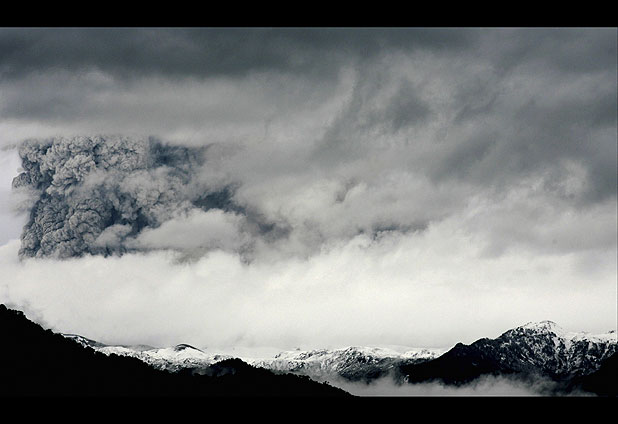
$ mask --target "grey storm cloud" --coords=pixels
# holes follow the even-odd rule
[[[68,152],[61,166],[42,165],[53,158],[35,148],[24,167],[29,175],[16,179],[41,193],[27,227],[33,230],[32,243],[40,252],[43,228],[52,232],[75,251],[103,252],[179,245],[183,240],[168,237],[177,230],[200,224],[203,234],[220,234],[207,242],[194,235],[186,240],[188,246],[225,246],[229,249],[246,249],[247,236],[252,243],[275,243],[281,251],[314,252],[329,241],[394,232],[417,234],[450,217],[469,213],[479,198],[501,214],[489,218],[486,230],[477,222],[461,224],[490,234],[492,247],[520,243],[560,251],[574,248],[572,240],[556,247],[551,236],[539,239],[535,226],[545,221],[556,235],[569,225],[554,217],[567,213],[591,216],[612,207],[616,194],[616,29],[609,28],[307,28],[9,28],[0,30],[0,144],[14,144],[27,137],[45,140],[54,135],[116,133],[139,140],[142,134],[154,134],[184,153],[208,148],[208,164],[139,162],[124,170],[118,165],[140,155],[123,148],[113,154],[127,157],[106,168],[87,154]],[[205,205],[204,192],[227,204],[219,217]],[[34,216],[64,216],[62,228],[34,220]],[[507,222],[522,222],[515,238]],[[64,196],[76,203],[41,201]],[[109,206],[88,207],[87,198]],[[119,201],[107,199],[120,189]],[[600,236],[598,246],[608,246],[606,238]],[[536,213],[543,217],[525,225]],[[46,142],[30,142],[31,146],[44,146]]]
[[[112,28],[47,28],[17,29],[5,28],[0,34],[0,74],[4,77],[19,77],[25,73],[45,71],[55,68],[64,68],[79,71],[97,69],[120,75],[124,78],[139,77],[149,74],[162,74],[174,77],[192,76],[205,77],[221,75],[239,76],[255,70],[310,73],[317,72],[321,76],[332,71],[338,63],[351,55],[365,57],[379,54],[385,49],[427,49],[451,50],[468,47],[478,36],[478,32],[455,29],[391,28],[374,29],[366,28]]]

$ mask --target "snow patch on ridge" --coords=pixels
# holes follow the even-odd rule
[[[571,342],[578,341],[583,341],[587,340],[592,342],[603,343],[618,343],[618,334],[613,330],[603,333],[574,332],[565,330],[553,321],[545,320],[547,321],[530,322],[513,330],[521,329],[541,333],[552,333],[562,340]]]

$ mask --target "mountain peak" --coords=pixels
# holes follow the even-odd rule
[[[615,331],[611,331],[599,334],[593,334],[586,332],[581,332],[567,331],[554,322],[549,320],[543,320],[545,321],[533,322],[529,322],[522,326],[509,330],[506,334],[516,334],[522,331],[531,331],[537,334],[553,334],[559,338],[567,341],[582,340],[587,340],[595,342],[604,342],[615,343],[618,341]]]
[[[504,335],[517,335],[524,333],[539,335],[549,335],[553,337],[557,337],[560,339],[571,339],[577,335],[577,333],[569,332],[565,330],[553,321],[547,320],[539,321],[530,322],[507,331]]]
[[[520,328],[538,330],[551,331],[555,332],[558,331],[562,332],[562,328],[554,322],[549,320],[545,320],[537,322],[528,322]]]

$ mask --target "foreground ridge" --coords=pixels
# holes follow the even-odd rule
[[[153,368],[137,358],[101,353],[89,346],[93,341],[74,335],[68,338],[50,331],[27,319],[22,312],[9,309],[0,304],[0,335],[5,347],[0,350],[0,396],[145,396],[333,396],[340,397],[349,395],[345,392],[326,384],[319,384],[307,378],[291,375],[276,375],[267,370],[256,368],[238,359],[223,360],[199,371],[186,369],[173,373]],[[180,352],[190,350],[184,345]]]

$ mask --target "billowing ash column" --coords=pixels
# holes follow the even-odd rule
[[[91,137],[55,138],[44,140],[29,140],[22,143],[19,150],[24,172],[13,179],[13,189],[31,192],[35,199],[28,222],[23,230],[20,256],[35,257],[49,256],[61,258],[80,256],[84,254],[121,254],[130,248],[123,241],[134,236],[146,227],[156,227],[176,213],[203,203],[204,194],[193,185],[195,170],[204,164],[204,149],[170,146],[153,139],[136,139],[116,136],[110,137]]]

